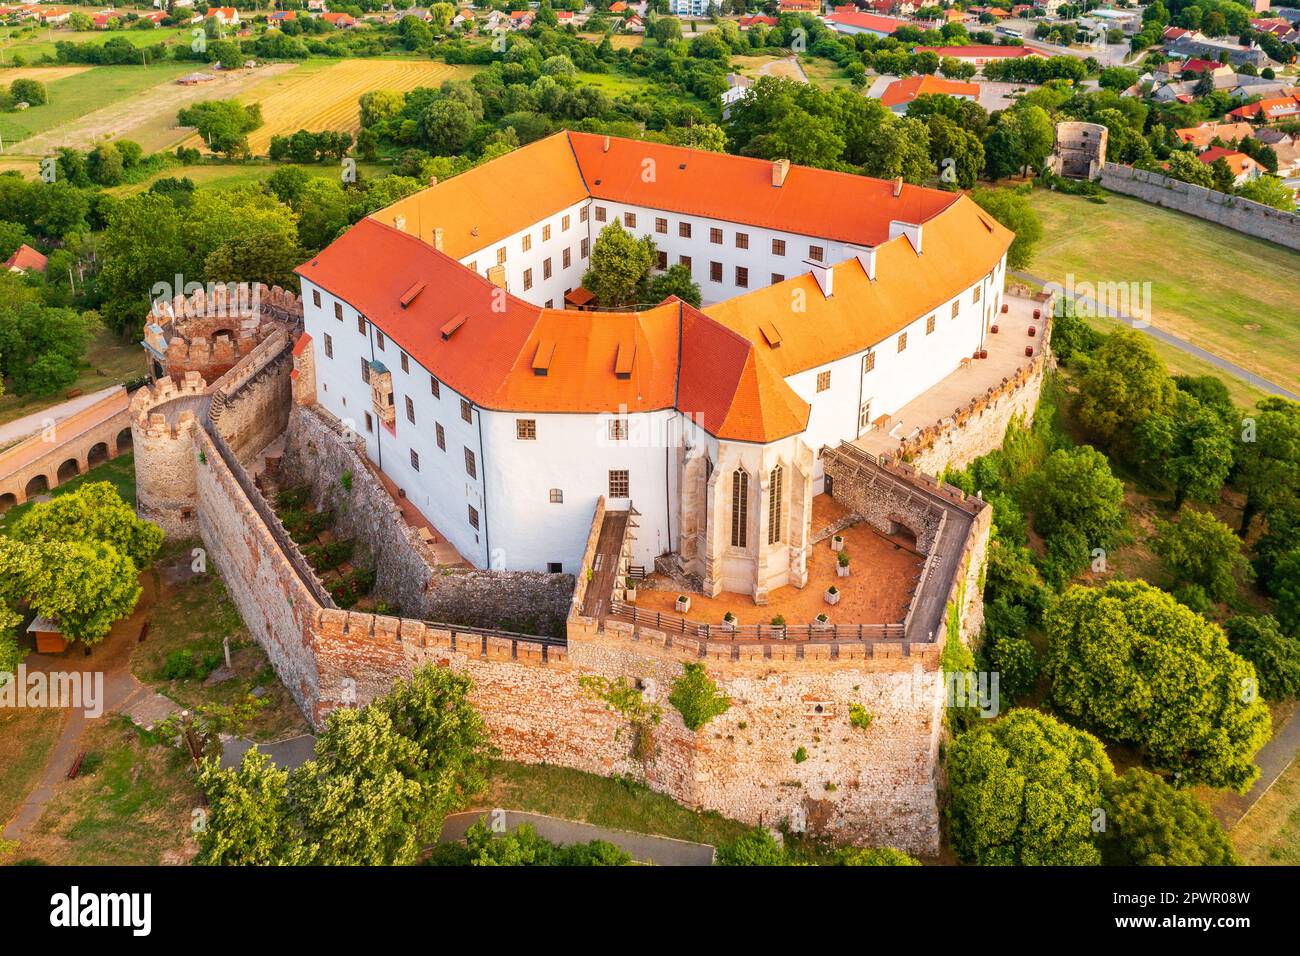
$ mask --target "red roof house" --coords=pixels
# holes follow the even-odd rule
[[[34,271],[45,274],[49,265],[47,257],[23,243],[4,264],[5,268],[12,272],[24,273]]]

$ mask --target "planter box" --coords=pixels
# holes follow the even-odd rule
[[[810,628],[814,631],[830,631],[832,624],[828,621],[823,622],[815,619],[810,624]]]
[[[720,629],[730,632],[735,632],[738,628],[738,621],[730,621],[724,620],[719,625]]]
[[[675,611],[679,614],[688,614],[691,606],[691,599],[688,597],[679,597],[675,603]]]
[[[850,576],[851,571],[851,567],[846,565],[836,565],[836,573],[838,577],[846,578]]]
[[[834,605],[838,604],[841,597],[841,592],[832,592],[828,590],[824,593],[825,604]]]
[[[627,588],[625,591],[625,601],[630,604],[635,604],[637,596],[637,588]]]
[[[836,534],[832,536],[830,540],[830,545],[832,550],[838,552],[844,548],[844,543],[845,543],[843,535]]]

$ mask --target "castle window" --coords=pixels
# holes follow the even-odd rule
[[[607,218],[607,211],[605,207],[601,206],[597,206],[595,209],[595,218],[597,222],[605,222]]]
[[[313,289],[312,293],[313,303],[314,306],[319,307],[321,304],[321,298],[319,290]]]
[[[430,377],[431,393],[433,397],[440,398],[440,384],[437,378],[431,375]]]
[[[932,334],[935,330],[936,322],[936,316],[932,314],[926,319],[926,335]]]
[[[473,272],[477,273],[477,261],[475,260],[468,263],[468,269]]]
[[[334,311],[336,319],[341,321],[343,317],[343,311],[342,304],[338,302],[334,302]]]
[[[549,492],[549,499],[550,503],[563,503],[563,489],[553,488]]]
[[[416,421],[414,406],[412,398],[409,396],[404,396],[406,416],[411,423],[415,423]]]
[[[723,244],[723,231],[719,228],[710,228],[710,241],[714,244]]]
[[[692,264],[692,260],[690,256],[682,255],[679,258],[679,264],[685,266],[688,271],[691,269]]]
[[[558,574],[563,573],[563,564],[560,562],[548,562],[548,573]]]
[[[861,404],[860,409],[858,430],[860,434],[868,430],[870,426],[871,422],[870,416],[871,402],[868,401]]]
[[[543,262],[543,275],[544,279],[550,279],[552,275],[552,258],[546,258]]]
[[[370,364],[368,360],[363,357],[361,360],[361,377],[364,383],[369,384],[370,382]]]
[[[809,258],[814,261],[819,262],[824,261],[824,247],[817,245],[810,245],[809,250]]]
[[[581,258],[585,259],[589,257],[590,241],[588,238],[582,238],[580,246],[580,250]]]
[[[327,358],[333,358],[333,352],[332,339],[329,334],[324,334],[324,350]]]
[[[471,424],[473,423],[473,417],[470,403],[463,398],[460,403],[461,409],[461,416],[464,421]]]
[[[668,234],[668,219],[661,217],[656,217],[655,222],[655,232],[659,234]]]
[[[772,273],[770,281],[771,284],[777,284],[784,281],[784,276],[780,274]]]
[[[479,514],[477,510],[472,506],[467,506],[468,510],[468,517],[469,523],[473,529],[478,530],[479,528]]]
[[[658,250],[657,253],[657,268],[661,270],[666,270],[668,267],[668,255],[666,251]]]
[[[608,474],[609,488],[609,498],[625,499],[629,497],[630,489],[629,471],[625,470],[610,470]]]
[[[775,544],[781,540],[781,530],[783,491],[783,468],[779,464],[772,469],[770,474],[769,495],[769,518],[768,541],[769,545]]]
[[[533,274],[531,269],[525,269],[523,273],[523,287],[525,291],[530,290],[533,284]]]
[[[636,224],[636,214],[629,212],[625,212],[623,215],[623,223],[626,228],[635,228]]]
[[[464,449],[465,469],[470,478],[477,478],[476,461],[473,450],[466,448]]]
[[[784,256],[786,253],[786,244],[784,240],[780,239],[773,239],[771,242],[771,250],[773,255],[780,256]]]
[[[954,301],[952,305],[951,314],[951,318],[955,319],[958,317],[960,305],[959,301]]]
[[[525,234],[522,238],[521,243],[523,253],[531,250],[531,234]]]
[[[875,367],[876,358],[874,351],[868,351],[863,358],[863,373],[864,375],[872,371]]]
[[[625,441],[628,437],[628,420],[615,418],[608,421],[607,426],[608,441]]]
[[[829,390],[831,382],[831,371],[827,370],[818,373],[816,383],[816,392],[821,392]]]
[[[715,262],[710,262],[710,280],[714,282],[723,282],[722,263],[714,261]]]
[[[367,330],[366,327],[366,320],[364,316],[358,313],[357,320],[357,326],[359,334],[365,335]]]
[[[562,251],[562,267],[567,269],[571,264],[571,251],[569,247],[565,247]]]
[[[972,300],[973,304],[976,304],[980,302],[982,290],[982,287],[976,286],[973,291]]]
[[[689,239],[692,235],[692,225],[688,222],[679,222],[679,237]]]
[[[418,453],[412,448],[409,453],[410,455],[410,461],[412,469],[417,472],[420,470],[419,459]]]
[[[507,251],[504,246],[497,250],[497,265],[502,265],[506,262],[507,256]]]
[[[367,432],[373,432],[373,419],[371,413],[367,411],[364,413],[366,429]]]
[[[536,426],[536,420],[532,419],[516,419],[516,434],[518,440],[536,440],[537,435]]]
[[[552,230],[550,224],[545,224],[542,228],[541,238],[543,242],[550,241]]]
[[[905,332],[899,335],[897,342],[897,351],[900,353],[906,349],[907,345],[907,333]]]
[[[736,266],[735,271],[735,283],[738,288],[748,288],[748,268]]]
[[[734,548],[747,548],[748,494],[748,485],[749,481],[747,473],[738,468],[733,474],[732,489],[732,512],[731,543]]]
[[[445,437],[445,433],[443,427],[440,423],[435,423],[436,443],[439,449],[445,452],[446,448]]]
[[[562,216],[561,225],[561,230],[566,231],[570,228],[571,220],[571,216],[567,214]]]
[[[379,351],[384,351],[385,349],[386,340],[383,333],[377,329],[375,334],[376,336],[376,345]]]
[[[585,206],[580,209],[579,218],[581,222],[587,222],[589,218],[589,208]]]
[[[402,350],[400,357],[400,362],[401,368],[404,373],[409,373],[409,359],[407,354]]]

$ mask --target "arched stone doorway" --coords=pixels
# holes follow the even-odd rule
[[[132,433],[129,427],[119,432],[116,439],[116,446],[119,454],[131,451],[133,447]]]
[[[88,468],[92,468],[109,459],[109,450],[106,442],[100,442],[91,447],[88,453],[87,458]]]
[[[17,504],[17,499],[15,494],[11,493],[0,494],[0,514],[6,512]]]
[[[47,477],[42,474],[38,474],[29,480],[25,487],[25,497],[28,501],[35,496],[43,494],[50,490],[50,486]]]
[[[74,457],[63,462],[59,467],[57,471],[56,478],[58,484],[62,484],[79,475],[80,469],[78,462]]]

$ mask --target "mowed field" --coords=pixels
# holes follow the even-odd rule
[[[237,97],[242,103],[261,103],[264,125],[248,137],[253,155],[266,155],[272,136],[291,134],[301,129],[312,131],[334,130],[356,132],[359,127],[359,97],[366,92],[383,89],[405,92],[418,87],[439,87],[445,80],[468,79],[480,68],[472,66],[452,65],[426,60],[355,59],[307,61],[289,73],[256,85]],[[186,145],[202,146],[202,140],[196,135],[186,141]]]
[[[1300,323],[1296,322],[1295,291],[1300,285],[1300,254],[1212,223],[1123,196],[1108,194],[1104,206],[1082,198],[1035,188],[1030,201],[1043,221],[1044,237],[1027,272],[1050,281],[1065,282],[1071,274],[1076,282],[1150,282],[1152,323],[1292,391],[1300,390]]]

